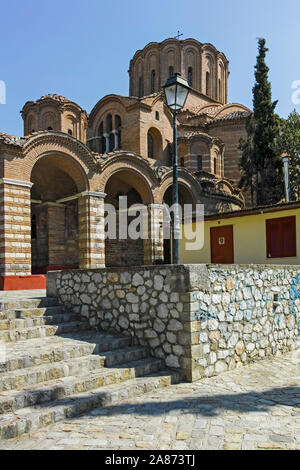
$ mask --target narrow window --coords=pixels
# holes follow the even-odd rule
[[[293,257],[297,256],[296,241],[296,219],[295,215],[290,217],[285,217],[266,220],[266,227],[267,249],[267,258],[278,258]]]
[[[159,113],[160,112],[156,111],[155,116],[156,116],[156,120],[159,120]]]
[[[109,152],[112,152],[114,149],[115,142],[114,135],[113,133],[110,133],[109,138]]]
[[[68,134],[72,136],[72,130],[70,128],[68,131]]]
[[[169,66],[169,78],[173,77],[174,75],[174,67],[173,66]]]
[[[184,162],[184,158],[182,157],[180,160],[180,166],[183,167],[185,166]]]
[[[112,116],[113,115],[109,114],[106,119],[106,132],[108,133],[112,131]]]
[[[115,118],[115,126],[118,136],[118,148],[121,149],[122,142],[121,125],[122,127],[121,119],[119,115],[116,115]]]
[[[222,90],[221,86],[221,82],[220,78],[218,82],[219,86],[219,101],[222,101]]]
[[[203,167],[203,161],[202,156],[198,156],[197,159],[197,169],[198,171],[202,171]]]
[[[149,132],[148,135],[147,141],[148,145],[148,158],[153,158],[154,156],[154,143],[152,135]]]
[[[104,154],[106,151],[106,140],[104,136],[102,136],[100,142],[100,154]]]
[[[152,70],[151,75],[151,93],[155,93],[155,74],[156,76],[155,70]]]
[[[206,95],[209,96],[210,96],[210,73],[208,72],[206,72]]]
[[[217,172],[217,160],[218,159],[214,158],[214,173],[216,176]]]
[[[193,71],[192,67],[189,67],[188,70],[188,83],[191,88],[193,84]]]

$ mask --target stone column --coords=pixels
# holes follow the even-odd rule
[[[106,147],[105,153],[109,153],[109,134],[105,133],[107,134],[103,134],[103,137],[105,137]]]
[[[144,241],[144,261],[145,265],[153,265],[157,263],[163,263],[164,258],[163,245],[163,205],[157,204],[150,204],[148,207],[148,239]]]
[[[115,130],[111,132],[114,134],[114,150],[117,150],[119,148],[118,135],[118,131]]]
[[[30,201],[31,197],[30,190],[33,184],[28,182],[4,178],[0,180],[0,275],[4,276],[31,275],[31,214]]]
[[[104,201],[106,194],[98,192],[87,191],[82,193],[78,200],[79,222],[79,261],[81,269],[92,268],[100,268],[105,267],[105,254],[104,209]]]

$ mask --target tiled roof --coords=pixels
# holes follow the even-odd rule
[[[214,119],[213,123],[214,122],[217,122],[231,120],[236,120],[243,119],[249,116],[249,112],[245,111],[236,111],[228,114],[226,114],[218,118]]]

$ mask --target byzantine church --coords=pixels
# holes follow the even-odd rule
[[[1,229],[0,258],[1,276],[41,274],[53,269],[86,268],[99,268],[105,266],[147,265],[170,262],[170,242],[163,237],[162,204],[171,204],[172,192],[173,115],[165,103],[163,87],[168,78],[178,72],[189,82],[190,90],[184,109],[178,113],[179,203],[204,204],[206,215],[239,210],[245,208],[245,198],[238,186],[240,175],[239,165],[242,152],[238,150],[240,138],[246,136],[246,120],[251,110],[240,104],[228,103],[229,63],[225,55],[210,44],[203,44],[194,39],[168,39],[160,43],[152,42],[136,52],[129,65],[129,96],[110,94],[100,99],[89,114],[76,103],[58,94],[48,94],[35,101],[27,101],[21,112],[24,123],[24,137],[11,136],[0,132],[0,197]],[[149,219],[149,236],[147,240],[104,239],[104,203],[111,203],[118,209],[120,196],[128,196],[128,204],[141,203],[148,207]]]

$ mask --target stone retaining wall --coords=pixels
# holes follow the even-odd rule
[[[63,272],[49,272],[47,278],[47,295],[57,296],[64,305],[88,319],[92,327],[96,326],[103,330],[132,336],[134,343],[148,346],[152,355],[163,359],[168,367],[182,370],[187,380],[192,381],[217,374],[256,360],[272,356],[300,347],[300,266],[271,266],[251,265],[247,266],[187,265],[183,266],[161,266],[115,269],[84,270]]]

